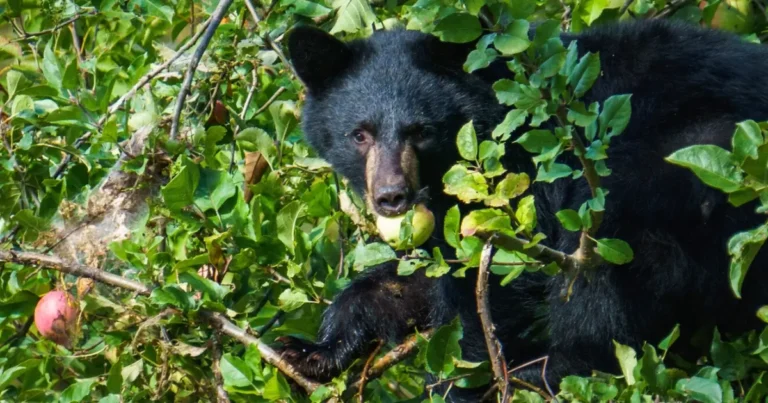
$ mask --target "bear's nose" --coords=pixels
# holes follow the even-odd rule
[[[377,210],[384,215],[392,216],[401,214],[406,211],[408,204],[408,189],[406,184],[399,184],[397,185],[383,186],[377,189],[376,194],[374,199],[376,204]]]

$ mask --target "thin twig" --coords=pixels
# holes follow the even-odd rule
[[[229,403],[230,401],[229,397],[223,386],[223,376],[222,376],[220,363],[222,355],[220,344],[216,333],[211,341],[212,355],[212,371],[214,375],[214,381],[216,393],[217,403]]]
[[[516,372],[522,369],[537,363],[542,362],[541,377],[542,381],[544,384],[549,395],[550,396],[545,396],[545,399],[553,399],[557,402],[555,395],[547,380],[546,375],[546,370],[548,362],[549,356],[547,355],[531,360],[509,370],[508,373],[511,376]]]
[[[31,266],[40,266],[81,277],[89,278],[107,284],[135,292],[141,295],[150,296],[152,289],[144,284],[110,273],[72,262],[67,262],[57,257],[31,252],[0,251],[0,262],[9,262]],[[227,317],[220,313],[201,309],[197,312],[214,328],[246,345],[253,345],[257,347],[263,360],[277,368],[287,376],[295,381],[310,394],[321,385],[316,382],[307,379],[270,347],[257,338],[252,336],[231,322]]]
[[[0,343],[0,350],[7,345],[11,345],[13,343],[17,340],[25,337],[30,328],[34,321],[34,316],[30,316],[21,328],[18,329],[17,332],[2,343]]]
[[[663,18],[673,13],[689,1],[690,0],[674,0],[669,3],[657,14],[651,18],[658,19]]]
[[[360,375],[358,383],[358,395],[359,393],[358,399],[359,403],[364,403],[364,390],[367,379],[367,373],[370,368],[372,363],[376,356],[384,345],[384,341],[379,341],[376,347],[370,355],[367,360]]]
[[[11,230],[11,231],[1,238],[0,239],[0,244],[2,244],[14,238],[21,228],[20,224],[16,224]]]
[[[632,4],[633,4],[634,0],[625,0],[625,2],[621,8],[618,15],[621,16],[627,11]]]
[[[292,281],[281,274],[272,268],[267,266],[265,269],[266,272],[275,279],[275,281],[289,285],[293,285]],[[316,300],[325,304],[330,305],[332,301],[324,298],[318,297]]]
[[[74,50],[75,50],[79,65],[84,62],[82,54],[82,49],[79,36],[77,35],[75,23],[73,22],[69,25],[69,29],[72,36]]]
[[[488,286],[489,268],[491,261],[493,246],[493,236],[486,241],[481,253],[481,260],[478,271],[477,277],[476,294],[477,310],[481,323],[494,377],[500,391],[502,391],[502,397],[501,402],[506,403],[508,400],[508,379],[504,357],[501,344],[495,334],[495,327],[492,320],[491,315],[488,296]]]
[[[260,114],[266,110],[285,90],[286,92],[286,88],[282,87],[280,87],[254,114],[254,117]]]
[[[529,389],[530,389],[539,394],[547,401],[552,400],[558,402],[553,392],[546,379],[546,369],[549,356],[544,356],[524,363],[507,371],[508,376],[511,382],[516,383]],[[515,372],[542,361],[543,361],[541,376],[548,393],[546,393],[538,387],[513,376]],[[485,394],[481,400],[484,401],[491,397],[497,389],[499,385],[493,385]]]
[[[62,22],[49,29],[37,32],[30,33],[24,32],[21,38],[18,38],[14,41],[20,41],[27,40],[31,38],[48,34],[52,33],[76,21],[82,17],[85,16],[95,15],[98,12],[94,11],[78,14],[73,17]]]
[[[177,102],[171,125],[170,139],[176,139],[179,129],[179,119],[185,103],[185,100],[190,90],[194,73],[216,30],[223,19],[233,0],[222,0],[214,11],[210,18],[210,22],[206,28],[198,46],[193,55],[188,66],[183,84],[177,99]]]

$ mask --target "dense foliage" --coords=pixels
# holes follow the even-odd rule
[[[178,117],[173,115],[197,44],[216,8],[227,2],[175,0],[59,1],[0,0],[0,251],[37,251],[121,276],[150,288],[148,293],[65,274],[54,265],[25,263],[5,253],[0,271],[0,401],[226,401],[307,401],[309,395],[263,355],[266,347],[221,335],[207,318],[216,311],[268,344],[285,334],[314,337],[323,309],[340,289],[368,266],[399,258],[389,246],[376,238],[376,229],[360,201],[304,143],[299,125],[303,90],[287,62],[281,45],[285,32],[298,23],[318,25],[343,38],[364,37],[374,29],[404,27],[433,33],[448,42],[480,41],[464,65],[467,72],[483,68],[496,59],[505,59],[513,77],[494,84],[499,101],[512,109],[490,139],[479,142],[470,121],[457,135],[457,146],[463,159],[444,176],[445,190],[463,202],[482,202],[488,207],[463,217],[453,208],[442,230],[459,259],[448,263],[438,251],[412,251],[398,263],[402,276],[424,269],[429,276],[460,275],[479,266],[483,235],[491,232],[527,241],[526,250],[541,240],[531,196],[521,197],[531,181],[589,180],[594,194],[580,209],[556,213],[564,228],[589,234],[599,225],[607,194],[599,186],[599,178],[610,174],[610,139],[621,134],[631,115],[630,94],[613,96],[601,105],[578,101],[600,74],[599,58],[591,53],[579,58],[573,46],[564,47],[557,34],[617,20],[667,17],[733,31],[754,42],[768,41],[768,15],[761,0],[511,0],[413,1],[313,0],[235,1],[228,7],[197,67]],[[645,345],[640,352],[616,343],[616,355],[623,373],[565,378],[558,399],[571,401],[761,400],[768,396],[768,331],[725,340],[718,334],[700,341],[711,353],[692,364],[666,352],[679,336],[672,328],[668,337],[657,346]],[[490,382],[490,364],[461,361],[461,325],[456,321],[417,341],[419,352],[363,384],[364,401],[422,401],[425,390],[433,402],[443,401],[423,379],[426,371],[457,388]],[[768,125],[749,121],[737,126],[731,151],[711,146],[697,146],[675,152],[668,161],[692,169],[706,184],[723,190],[737,206],[758,198],[768,210]],[[69,348],[43,338],[32,317],[41,296],[54,289],[70,291],[80,303],[77,331]],[[752,258],[768,237],[768,224],[731,238],[731,286],[737,295]],[[491,280],[507,284],[528,269],[554,274],[565,267],[540,264],[519,250],[501,250],[494,255]],[[509,140],[536,154],[537,178],[504,170],[499,161]],[[327,386],[313,387],[311,400],[355,397],[362,361]],[[620,265],[632,260],[634,252],[620,239],[591,239],[599,258]],[[551,397],[545,390],[521,387],[512,401],[540,401]],[[551,118],[559,122],[556,130],[533,129],[518,137],[515,130],[526,122],[535,127]],[[575,171],[556,160],[562,153],[576,153],[585,169]],[[541,22],[532,41],[527,34],[532,22]],[[571,135],[578,127],[588,142]],[[567,270],[569,276],[583,275],[580,270]]]

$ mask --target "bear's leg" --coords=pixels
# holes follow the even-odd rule
[[[371,342],[377,339],[389,342],[398,342],[415,329],[426,330],[429,326],[429,318],[431,311],[431,296],[436,282],[425,277],[420,271],[409,276],[397,276],[397,264],[389,263],[368,269],[337,296],[331,305],[324,313],[316,342],[310,342],[291,337],[284,337],[278,340],[283,343],[282,355],[305,375],[323,381],[328,380],[344,370],[351,362],[372,346]]]

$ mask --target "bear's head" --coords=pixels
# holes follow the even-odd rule
[[[462,66],[473,45],[444,43],[435,37],[414,31],[377,31],[370,38],[345,43],[316,28],[298,27],[289,34],[288,45],[293,68],[308,90],[303,112],[303,130],[310,145],[340,173],[348,179],[355,191],[363,196],[370,209],[383,216],[395,216],[403,213],[415,203],[426,202],[430,208],[439,210],[451,203],[443,193],[442,176],[459,158],[455,138],[462,125],[472,120],[479,136],[486,135],[503,117],[504,111],[497,101],[488,81],[463,71]]]

